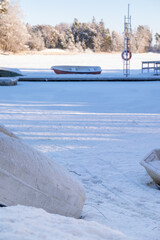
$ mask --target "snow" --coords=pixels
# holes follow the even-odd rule
[[[151,240],[159,240],[160,230],[160,219],[159,200],[160,192],[144,169],[139,163],[152,149],[158,149],[160,141],[160,82],[30,82],[19,82],[15,87],[0,87],[0,124],[4,125],[30,145],[39,150],[49,157],[55,159],[83,183],[86,193],[86,202],[83,210],[82,219],[77,220],[47,213],[43,210],[29,207],[17,206],[0,209],[0,239],[81,239],[85,240],[92,239],[125,239],[122,234],[128,239]],[[18,56],[0,56],[0,61],[6,67],[48,69],[53,65],[65,64],[86,65],[97,65],[114,72],[122,69],[122,62],[118,54],[87,54],[81,55]],[[140,71],[141,61],[150,60],[158,60],[159,54],[136,54],[130,64],[135,71]]]
[[[81,54],[69,53],[71,54],[64,53],[64,54],[57,52],[57,56],[55,49],[53,56],[52,53],[53,50],[47,51],[49,55],[43,55],[43,50],[41,55],[37,54],[33,55],[0,55],[0,62],[3,63],[3,67],[19,68],[22,74],[24,74],[24,78],[43,78],[47,80],[48,78],[55,79],[76,79],[81,79],[85,77],[87,79],[109,79],[111,80],[115,78],[123,79],[123,62],[120,54],[96,54],[92,53],[86,54]],[[53,70],[51,70],[51,66],[55,65],[65,65],[88,66],[100,66],[103,70],[100,75],[75,75],[77,76],[71,75],[59,75],[55,74]],[[131,62],[131,73],[130,78],[132,79],[136,77],[139,79],[143,78],[154,77],[155,79],[160,77],[153,76],[153,71],[149,74],[146,70],[142,75],[141,70],[142,61],[159,61],[159,54],[148,53],[146,54],[133,54]]]
[[[11,71],[18,74],[20,74],[22,73],[18,70],[20,69],[12,68],[8,68],[0,67],[0,70],[9,71]]]
[[[1,235],[2,239],[6,239],[15,240],[19,239],[32,240],[32,239],[37,240],[43,239],[52,240],[54,239],[59,240],[63,239],[68,240],[72,239],[75,240],[85,239],[90,240],[90,239],[97,240],[124,240],[128,239],[125,235],[117,231],[111,229],[95,222],[89,222],[82,220],[77,220],[70,218],[63,217],[59,215],[49,214],[43,210],[30,207],[17,206],[15,207],[11,207],[1,210],[0,223]],[[17,216],[17,218],[14,217]]]

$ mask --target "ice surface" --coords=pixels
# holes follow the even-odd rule
[[[3,63],[3,67],[18,68],[25,77],[34,78],[46,78],[46,80],[49,78],[54,78],[58,79],[62,78],[69,78],[74,80],[75,76],[71,74],[63,75],[59,75],[55,74],[53,70],[49,69],[54,65],[59,65],[88,66],[100,66],[102,69],[102,73],[97,75],[86,75],[86,80],[90,78],[95,79],[99,79],[108,78],[110,79],[120,77],[118,78],[123,78],[123,62],[120,54],[96,54],[92,53],[88,54],[81,54],[49,55],[49,52],[48,55],[18,55],[14,56],[12,55],[4,56],[0,55],[0,62]],[[153,77],[153,69],[149,74],[146,69],[142,75],[141,70],[142,61],[156,61],[160,60],[159,54],[148,53],[146,54],[133,54],[131,62],[131,72],[130,77],[133,78],[138,77],[139,79],[143,78],[147,78],[151,76]],[[85,77],[81,75],[76,75],[76,78],[80,79]],[[155,75],[154,78],[158,78]]]
[[[43,152],[48,156],[55,159],[72,173],[84,185],[86,192],[86,202],[82,216],[86,222],[95,221],[107,227],[122,232],[128,239],[133,238],[141,240],[159,240],[160,232],[160,191],[156,188],[145,170],[139,163],[152,149],[159,148],[160,138],[160,82],[91,82],[72,82],[68,83],[50,82],[20,82],[15,87],[0,87],[0,123],[7,127],[29,144]],[[0,60],[6,67],[35,68],[49,68],[53,65],[64,64],[80,64],[99,65],[104,69],[121,70],[122,62],[119,55],[112,54],[106,55],[101,54],[95,55],[89,54],[84,57],[83,55],[67,56],[0,56]],[[22,219],[19,211],[13,206],[14,221],[10,221],[10,227],[3,230],[8,238],[19,229],[22,223],[25,227],[26,220]],[[140,54],[132,56],[131,67],[139,72],[141,67],[141,61],[148,60],[159,60],[159,54]],[[31,230],[31,224],[34,214],[28,207],[26,238],[30,231],[43,237],[43,231],[35,224]],[[8,208],[0,210],[1,222],[9,221]],[[36,214],[41,215],[40,225],[45,227],[46,217],[45,213],[38,209]],[[46,227],[53,240],[56,235],[54,227],[50,228],[47,221]],[[58,225],[62,234],[61,239],[65,239],[66,230],[62,230],[63,224]],[[83,234],[80,239],[93,239]],[[47,215],[49,219],[57,216]],[[96,239],[103,239],[102,235]],[[83,227],[84,234],[87,230]],[[99,231],[103,234],[102,227]],[[75,224],[79,225],[79,221]]]

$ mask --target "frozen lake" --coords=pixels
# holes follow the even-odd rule
[[[92,220],[125,234],[128,238],[133,237],[140,240],[159,240],[160,230],[160,212],[159,208],[160,200],[160,191],[156,188],[148,175],[139,163],[141,159],[153,149],[160,147],[160,82],[132,82],[118,83],[102,82],[98,83],[92,82],[75,82],[65,83],[39,82],[35,83],[27,82],[20,82],[15,87],[0,87],[0,124],[3,124],[24,140],[29,144],[43,152],[48,156],[55,159],[66,168],[77,178],[81,181],[85,188],[86,192],[86,203],[83,212],[82,217],[88,221]],[[104,239],[100,237],[96,239]]]

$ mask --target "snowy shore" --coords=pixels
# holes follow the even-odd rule
[[[160,191],[154,184],[143,168],[139,163],[151,150],[160,146],[160,82],[99,82],[58,82],[19,82],[17,86],[11,87],[0,87],[0,124],[3,124],[29,144],[43,152],[47,156],[57,161],[72,173],[77,179],[81,181],[86,191],[86,202],[83,210],[82,219],[77,220],[54,215],[45,212],[41,209],[36,209],[29,207],[17,206],[0,209],[0,239],[11,240],[16,239],[47,239],[64,240],[73,239],[78,240],[82,239],[111,240],[131,239],[144,240],[159,240],[160,230],[159,203]],[[57,56],[0,56],[0,60],[4,67],[48,69],[51,65],[66,64],[91,64],[99,65],[104,69],[121,69],[122,63],[119,55],[87,54],[89,55]],[[141,68],[141,60],[159,60],[159,54],[141,54],[134,57],[131,66],[137,70]]]
[[[3,65],[3,67],[19,68],[24,76],[25,77],[21,77],[21,80],[25,79],[36,80],[40,79],[48,81],[49,80],[102,80],[100,81],[107,80],[126,80],[123,74],[123,62],[120,53],[116,54],[103,54],[105,53],[98,54],[92,53],[84,54],[66,54],[62,55],[55,52],[55,55],[42,55],[44,54],[34,55],[0,55],[0,61]],[[142,61],[160,61],[159,54],[151,53],[145,54],[133,54],[131,61],[131,69],[130,73],[129,80],[153,80],[160,79],[160,75],[156,76],[153,74],[153,70],[149,72],[146,69],[142,75],[141,69],[142,65]],[[54,65],[79,65],[79,66],[83,65],[100,66],[102,69],[102,73],[99,75],[66,75],[59,75],[55,74],[53,70],[52,71],[50,67]]]

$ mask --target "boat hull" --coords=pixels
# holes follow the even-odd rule
[[[42,208],[48,212],[71,217],[80,218],[85,199],[85,193],[81,184],[68,172],[54,161],[48,158],[38,151],[27,145],[20,139],[16,137],[9,132],[6,132],[6,129],[0,128],[0,203],[7,206],[17,205],[18,204]]]
[[[20,70],[15,68],[8,68],[0,67],[0,77],[15,77],[22,76],[22,74]]]
[[[92,66],[52,66],[51,69],[57,74],[101,74],[101,70],[102,71],[100,67]]]
[[[153,180],[156,184],[160,185],[160,149],[156,149],[152,151],[148,156],[143,159],[140,163],[146,170],[149,175]]]

